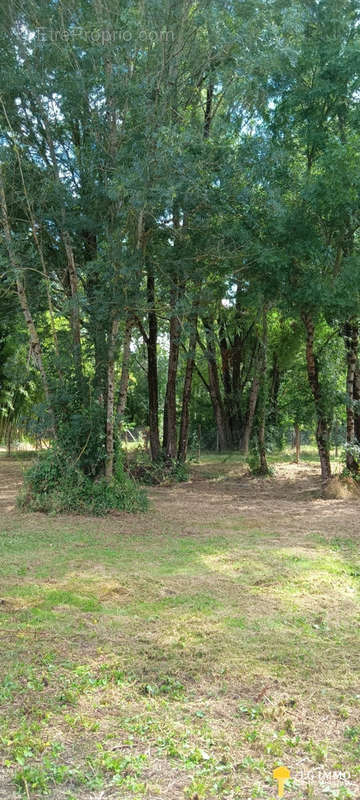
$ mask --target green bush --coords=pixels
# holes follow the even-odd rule
[[[118,457],[113,480],[108,484],[103,477],[93,479],[80,470],[78,466],[54,447],[40,456],[33,466],[25,474],[24,487],[18,499],[18,506],[25,510],[57,513],[66,512],[85,513],[97,515],[104,515],[112,510],[132,512],[147,510],[147,499],[145,493],[124,471],[121,458]]]

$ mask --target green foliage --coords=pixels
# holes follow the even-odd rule
[[[112,448],[108,398],[120,394],[123,333],[132,324],[127,408],[120,413],[135,426],[159,425],[166,432],[167,399],[171,406],[171,437],[180,418],[187,364],[195,357],[190,416],[190,435],[200,428],[201,447],[241,449],[248,418],[252,419],[254,438],[265,419],[267,444],[283,444],[290,426],[311,429],[321,421],[327,448],[333,419],[345,417],[345,359],[338,335],[345,320],[360,317],[359,222],[360,157],[359,76],[357,65],[359,42],[359,11],[355,2],[268,3],[211,4],[205,13],[201,6],[155,0],[120,9],[117,0],[108,0],[105,10],[86,0],[79,0],[76,9],[43,0],[35,17],[32,4],[8,6],[1,24],[4,44],[0,58],[6,80],[1,88],[1,175],[5,200],[2,216],[11,234],[0,241],[2,327],[0,333],[2,363],[9,361],[9,333],[15,335],[21,370],[0,368],[2,418],[7,424],[26,416],[36,434],[56,444],[86,477],[99,478]],[[251,389],[262,371],[259,356],[261,319],[265,306],[268,319],[267,363],[253,416],[249,414]],[[305,355],[304,314],[315,326],[314,354],[318,365],[317,390],[309,389]],[[13,311],[22,285],[41,346],[42,374],[33,332],[28,350],[26,324]],[[150,482],[182,478],[178,466],[167,466],[142,477]],[[157,369],[149,371],[150,309],[154,318],[152,350]],[[127,32],[115,41],[89,33]],[[156,385],[149,401],[149,379],[156,370]],[[56,44],[48,39],[54,32],[66,34]],[[177,447],[164,441],[164,451],[175,455]],[[164,29],[165,39],[144,35]],[[172,367],[169,358],[169,339],[174,345]],[[149,264],[154,283],[149,296]],[[120,324],[112,342],[112,323]],[[77,65],[69,73],[64,64]],[[167,394],[169,373],[173,382]]]
[[[145,485],[158,485],[176,482],[186,482],[189,477],[189,469],[186,463],[172,459],[167,459],[163,457],[156,462],[151,462],[146,454],[139,453],[136,457],[135,461],[129,464],[128,468],[130,475]]]
[[[110,483],[103,477],[92,479],[88,476],[73,462],[56,448],[54,448],[41,455],[33,466],[25,473],[24,488],[19,498],[19,505],[23,510],[41,511],[49,513],[71,512],[76,513],[87,513],[97,515],[103,515],[112,510],[132,512],[147,510],[147,500],[143,490],[138,487],[133,479],[124,473],[121,460],[118,459],[114,476]]]
[[[351,478],[359,483],[360,479],[360,443],[356,441],[352,441],[354,442],[345,443],[343,452],[342,457],[343,462],[346,462],[348,454],[350,455],[353,466],[351,470],[345,466],[342,472],[342,476]]]
[[[105,457],[105,413],[103,405],[92,400],[86,403],[80,393],[75,381],[68,381],[64,384],[56,383],[53,402],[53,406],[57,424],[56,436],[58,448],[66,454],[70,462],[76,464],[77,468],[92,477],[102,473]],[[90,387],[86,387],[87,394]]]
[[[271,476],[275,473],[271,466],[267,466],[267,470],[265,472],[260,464],[260,460],[258,452],[252,450],[248,456],[246,462],[252,475],[257,476]]]

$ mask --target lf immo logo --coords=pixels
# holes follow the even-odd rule
[[[273,778],[277,781],[278,785],[278,798],[282,798],[284,794],[284,786],[287,779],[290,778],[290,772],[288,768],[283,766],[278,766],[273,772]]]

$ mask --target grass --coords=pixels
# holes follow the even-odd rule
[[[99,519],[70,517],[56,518],[13,512],[3,515],[0,548],[1,724],[0,798],[46,798],[77,800],[161,798],[190,800],[276,798],[272,770],[280,763],[290,767],[292,779],[286,786],[285,799],[357,798],[360,775],[360,687],[358,683],[360,559],[357,532],[343,517],[345,504],[305,499],[293,503],[294,512],[303,511],[296,533],[291,532],[290,505],[272,531],[266,526],[280,479],[246,481],[237,511],[238,488],[231,465],[218,458],[209,460],[217,473],[224,473],[221,482],[210,480],[152,492],[152,508],[146,515]],[[269,493],[268,507],[263,505],[264,525],[255,520],[248,504],[263,502],[263,485]],[[195,468],[202,479],[205,462]]]

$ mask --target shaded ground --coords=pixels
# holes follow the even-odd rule
[[[50,518],[40,514],[21,515],[13,508],[14,482],[22,479],[18,462],[0,461],[0,496],[2,523],[0,542],[0,629],[2,681],[0,693],[4,714],[0,730],[3,758],[0,762],[0,799],[13,800],[16,785],[24,797],[81,800],[159,798],[195,800],[276,797],[272,769],[281,762],[290,768],[293,782],[287,784],[285,798],[360,798],[359,502],[344,500],[320,500],[319,468],[315,463],[277,465],[273,479],[248,478],[243,464],[218,458],[194,467],[191,483],[151,489],[151,512],[139,516],[122,515],[100,520],[73,517]]]

